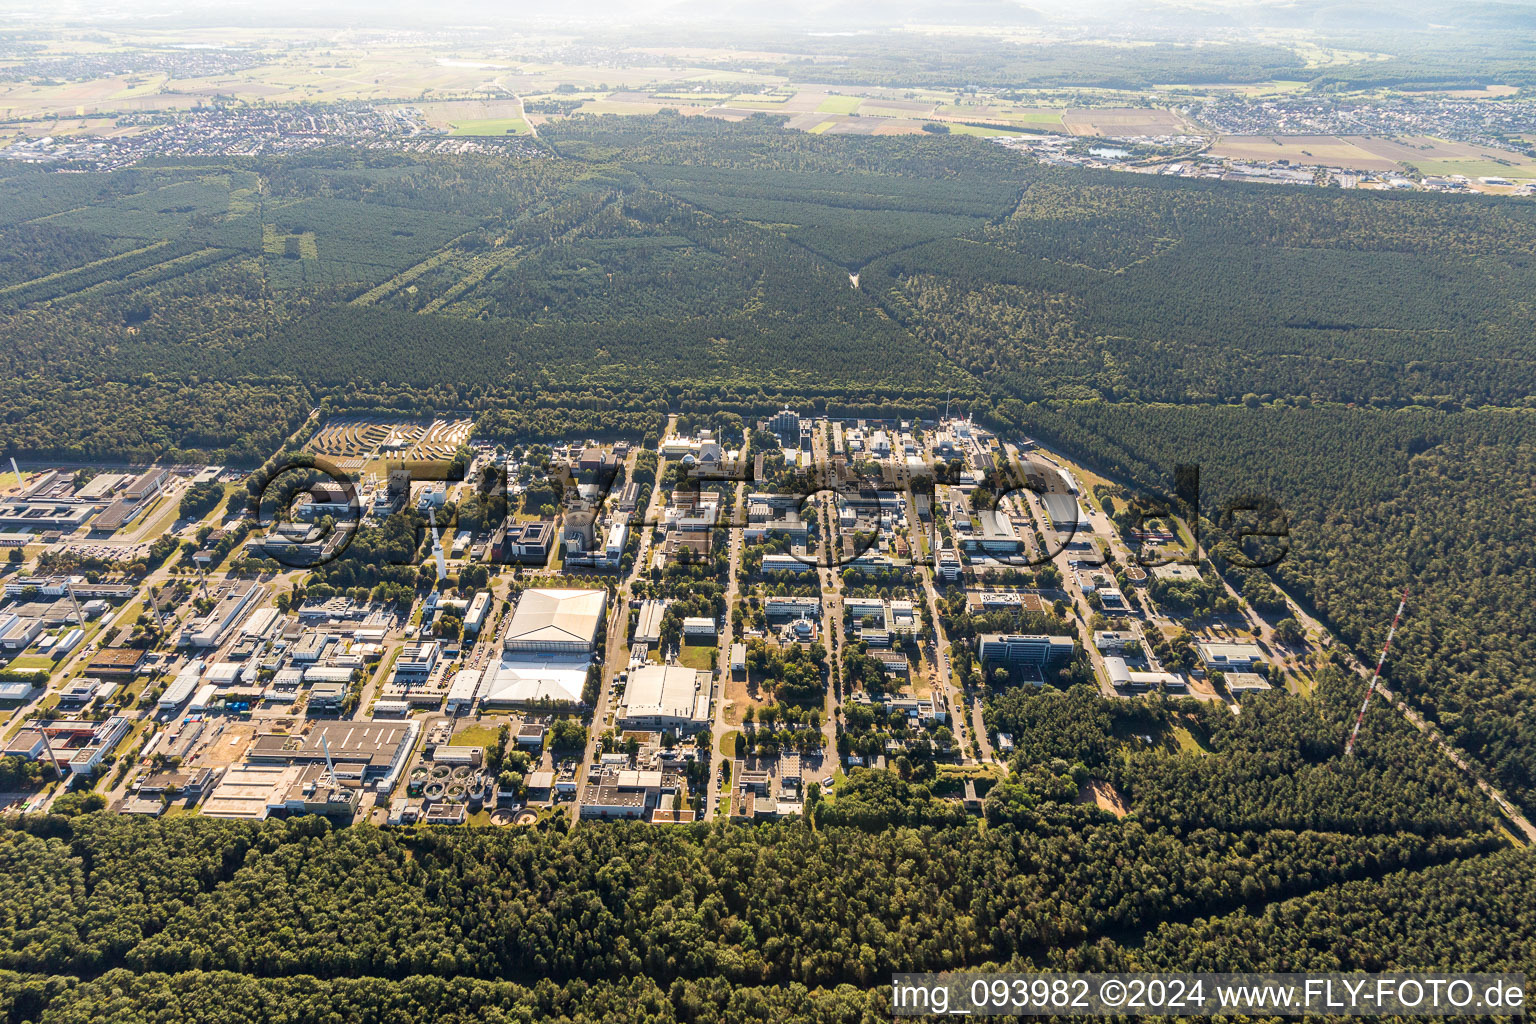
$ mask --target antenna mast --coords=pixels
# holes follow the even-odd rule
[[[1388,632],[1387,638],[1357,717],[1356,722],[1346,743],[1345,756],[1352,757],[1353,748],[1370,702],[1377,689],[1382,669],[1388,654],[1395,631],[1404,611],[1409,590],[1406,586]]]
[[[76,618],[76,624],[82,628],[85,624],[85,618],[73,588],[72,578],[66,575],[65,580],[66,590],[73,606]]]
[[[157,624],[161,630],[165,630],[165,622],[158,602],[158,598],[155,587],[151,585],[147,589],[150,607],[155,617]]]

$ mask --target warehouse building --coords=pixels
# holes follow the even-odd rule
[[[556,589],[530,589],[523,593],[504,633],[503,646],[505,652],[524,654],[590,654],[598,644],[605,617],[606,593],[600,590]]]
[[[676,729],[682,731],[693,731],[710,725],[708,685],[699,672],[686,666],[651,664],[630,673],[618,714],[618,722],[624,729],[647,730]]]

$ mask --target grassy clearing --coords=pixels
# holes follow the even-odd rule
[[[57,665],[50,656],[45,654],[20,655],[6,665],[6,670],[20,672],[43,671],[51,672]]]
[[[1210,753],[1209,748],[1187,728],[1182,726],[1175,726],[1170,730],[1170,735],[1176,742],[1181,753],[1201,755],[1206,755]]]

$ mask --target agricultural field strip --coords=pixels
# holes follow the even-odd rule
[[[455,303],[477,286],[494,271],[517,264],[523,256],[523,249],[516,246],[479,255],[472,261],[471,268],[461,279],[420,310],[422,314],[436,313]]]
[[[370,305],[377,302],[410,283],[428,271],[441,265],[456,256],[469,254],[455,248],[456,244],[466,236],[462,235],[452,241],[442,250],[431,255],[424,260],[401,271],[389,279],[350,301],[352,305]]]
[[[54,272],[45,276],[9,285],[0,289],[0,295],[8,294],[31,287],[35,287],[62,280],[74,275],[106,267],[119,261],[133,258],[172,244],[172,239],[161,239],[135,249],[105,257],[82,265]]]
[[[94,296],[109,294],[115,291],[147,283],[155,272],[177,268],[175,272],[157,279],[163,280],[180,275],[190,270],[199,269],[241,254],[240,250],[212,246],[199,249],[191,253],[149,266],[119,279],[103,281],[76,292],[67,293],[46,301],[45,305],[51,306]]]

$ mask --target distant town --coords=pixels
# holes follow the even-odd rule
[[[1418,92],[1385,89],[1315,90],[1296,82],[1130,89],[1022,89],[797,83],[768,67],[753,67],[729,51],[687,51],[660,65],[650,52],[545,40],[489,50],[490,61],[454,56],[474,38],[452,33],[375,40],[343,51],[275,48],[272,40],[77,53],[0,52],[0,159],[70,170],[108,171],[159,158],[267,156],[336,146],[435,154],[498,153],[527,157],[553,155],[538,139],[539,127],[572,118],[647,116],[663,112],[732,121],[769,116],[792,130],[831,136],[979,135],[1045,164],[1260,183],[1528,196],[1536,190],[1536,102],[1512,85]]]

